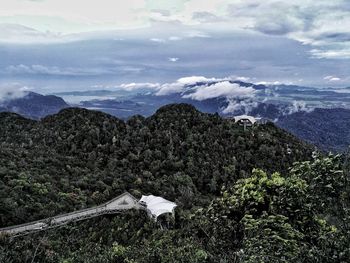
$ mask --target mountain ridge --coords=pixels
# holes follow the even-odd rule
[[[7,111],[14,112],[33,119],[39,119],[48,115],[56,113],[60,110],[69,106],[64,100],[63,98],[53,95],[43,95],[38,93],[32,92],[25,92],[24,96],[18,98],[14,98],[6,100],[0,103],[0,111]]]

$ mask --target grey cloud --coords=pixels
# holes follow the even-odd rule
[[[54,66],[32,65],[25,65],[22,64],[18,65],[13,65],[9,66],[6,68],[6,72],[12,74],[35,74],[44,75],[67,76],[82,76],[99,75],[109,73],[108,71],[99,69],[89,69],[73,68],[67,67],[69,68],[61,68]],[[129,69],[125,69],[128,70],[134,70],[131,68]]]
[[[288,21],[286,18],[278,19],[277,18],[273,20],[264,18],[262,19],[258,19],[255,24],[254,29],[258,31],[266,34],[275,35],[284,35],[295,31],[299,29],[298,25],[294,24],[292,21]]]
[[[348,75],[349,61],[345,60],[341,61],[312,59],[307,55],[314,48],[312,55],[316,57],[326,56],[333,57],[334,53],[327,53],[321,47],[313,48],[282,36],[259,34],[252,32],[224,32],[207,31],[200,27],[175,27],[166,34],[151,35],[166,40],[165,44],[149,41],[150,35],[135,39],[119,35],[125,40],[119,41],[104,39],[99,39],[92,41],[80,41],[61,44],[39,45],[0,45],[0,76],[1,80],[21,82],[35,86],[38,82],[44,87],[53,85],[57,86],[62,85],[61,89],[70,86],[114,85],[131,82],[153,82],[172,83],[183,76],[215,76],[219,78],[232,75],[250,77],[252,81],[285,82],[292,82],[304,85],[329,85],[322,76],[333,75],[343,76]],[[190,31],[193,36],[195,32],[207,32],[211,37],[184,38],[178,41],[169,41],[168,36],[177,36],[182,37]],[[175,63],[170,61],[166,58],[181,58]],[[345,82],[332,84],[340,86]],[[293,74],[299,72],[299,77]],[[297,82],[302,78],[304,82]],[[134,33],[128,30],[129,35]]]
[[[200,22],[205,23],[224,21],[225,20],[221,17],[216,16],[216,15],[209,12],[194,12],[192,16],[193,19]]]
[[[43,75],[69,77],[79,77],[98,76],[102,75],[133,73],[138,73],[144,70],[144,67],[139,66],[135,66],[126,64],[117,66],[100,68],[91,68],[69,67],[46,66],[42,65],[28,65],[20,64],[18,65],[13,65],[6,67],[5,72],[9,74],[38,75]]]
[[[317,36],[317,40],[323,40],[323,39],[335,41],[345,41],[350,42],[350,32],[342,32],[332,33],[328,32]]]
[[[287,1],[268,0],[264,1],[252,0],[242,1],[242,2],[230,5],[228,9],[232,23],[244,21],[242,26],[268,35],[278,35],[287,37],[305,44],[313,46],[319,51],[320,55],[313,57],[324,58],[329,58],[331,53],[331,58],[343,58],[345,53],[348,59],[347,51],[350,51],[350,11],[348,2],[343,0],[323,1],[301,1],[303,0]]]

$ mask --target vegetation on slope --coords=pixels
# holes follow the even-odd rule
[[[343,152],[348,150],[350,142],[350,133],[348,132],[350,128],[349,116],[350,112],[349,109],[336,108],[332,109],[322,109],[318,108],[311,112],[300,111],[281,118],[277,123],[277,125],[289,131],[298,137],[306,141],[315,145],[321,149],[326,151],[339,152]]]
[[[342,172],[342,160],[337,157],[322,158],[294,164],[298,161],[310,160],[312,148],[271,124],[257,126],[247,131],[232,122],[213,115],[200,113],[190,105],[166,105],[149,118],[136,116],[125,122],[105,114],[81,109],[66,109],[57,114],[37,122],[26,120],[14,114],[0,114],[0,225],[5,226],[29,221],[102,203],[125,191],[129,191],[138,197],[142,194],[161,195],[178,203],[175,219],[167,231],[162,230],[142,212],[132,211],[123,215],[102,217],[15,239],[1,238],[0,262],[29,262],[35,257],[35,262],[345,262],[349,256],[348,197],[349,191],[346,173]]]

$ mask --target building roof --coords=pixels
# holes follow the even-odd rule
[[[255,117],[246,115],[242,115],[238,116],[235,116],[234,118],[235,122],[237,122],[243,120],[248,120],[253,124],[257,122],[257,119]]]
[[[176,203],[167,200],[161,197],[156,196],[152,195],[145,196],[143,195],[140,200],[139,202],[140,202],[146,205],[147,210],[155,217],[155,219],[159,216],[166,213],[173,213],[174,208],[177,206]]]

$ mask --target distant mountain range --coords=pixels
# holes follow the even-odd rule
[[[318,108],[310,112],[297,112],[290,115],[281,117],[276,124],[280,127],[290,132],[296,136],[315,145],[324,150],[336,152],[347,150],[350,145],[350,110],[341,108],[327,109],[322,109]]]
[[[14,112],[26,117],[34,119],[39,119],[48,115],[54,114],[60,111],[62,109],[70,106],[61,98],[57,96],[51,95],[43,95],[36,93],[32,92],[28,92],[22,97],[8,100],[1,102],[0,100],[0,112],[8,111],[9,112]]]
[[[275,122],[278,126],[306,141],[315,145],[323,150],[342,151],[346,150],[350,144],[350,136],[348,132],[350,128],[350,109],[343,108],[338,106],[345,106],[350,99],[350,94],[347,89],[335,90],[321,90],[314,88],[286,85],[258,85],[237,81],[231,81],[227,83],[249,89],[253,95],[230,97],[226,95],[214,96],[208,96],[208,92],[198,99],[199,90],[210,87],[217,88],[218,81],[209,81],[205,82],[197,82],[190,84],[185,84],[179,91],[161,95],[154,91],[147,89],[139,89],[137,93],[133,91],[104,90],[68,92],[51,95],[43,95],[29,91],[24,97],[0,102],[0,111],[14,112],[33,119],[40,119],[48,115],[52,115],[67,107],[75,106],[105,112],[123,119],[127,119],[135,115],[149,116],[155,113],[162,106],[174,103],[186,103],[195,106],[198,110],[208,113],[218,113],[225,117],[246,114],[263,117]],[[75,103],[68,104],[63,98],[70,98],[74,97]]]

